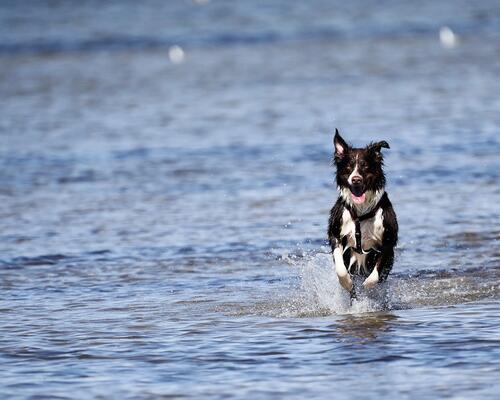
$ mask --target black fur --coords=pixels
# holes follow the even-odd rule
[[[347,189],[355,196],[359,196],[365,193],[372,193],[385,189],[385,176],[383,170],[383,156],[381,152],[381,148],[389,148],[388,142],[383,141],[370,144],[364,148],[354,148],[346,143],[337,130],[334,139],[335,149],[334,162],[337,170],[336,175],[336,181],[339,189]],[[394,260],[394,251],[398,238],[398,229],[397,218],[386,192],[381,198],[377,207],[382,208],[383,222],[383,231],[382,240],[374,245],[377,251],[370,251],[366,256],[365,269],[352,268],[348,271],[351,276],[356,272],[366,279],[376,266],[379,276],[379,282],[385,281],[391,271]],[[344,210],[351,208],[356,216],[356,205],[339,196],[330,213],[328,232],[329,243],[333,252],[339,246],[345,251],[343,255],[344,263],[347,269],[354,250],[347,243],[349,239],[347,235],[341,238]],[[358,165],[358,173],[355,184],[348,182],[350,175]],[[373,224],[376,218],[371,218],[361,222],[365,224]],[[367,210],[362,214],[366,214],[371,210]]]

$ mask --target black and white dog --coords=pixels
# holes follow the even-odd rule
[[[334,258],[335,268],[340,283],[351,295],[351,299],[356,297],[352,276],[360,276],[364,279],[363,286],[368,289],[373,287],[378,283],[386,280],[392,268],[394,259],[394,249],[397,243],[398,235],[398,226],[395,212],[385,190],[385,176],[383,170],[383,157],[381,153],[382,148],[389,148],[388,142],[384,141],[372,143],[364,148],[354,148],[347,144],[336,129],[334,140],[335,151],[334,160],[337,169],[336,178],[338,189],[340,194],[330,213],[328,235]]]

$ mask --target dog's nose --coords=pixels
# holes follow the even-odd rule
[[[353,177],[352,178],[352,184],[355,185],[361,185],[363,181],[362,179],[363,178],[359,176],[355,176]]]

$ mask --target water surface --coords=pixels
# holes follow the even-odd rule
[[[362,2],[351,5],[317,0],[305,4],[283,2],[212,2],[200,5],[194,2],[98,3],[1,3],[0,90],[3,99],[0,123],[0,362],[0,395],[4,398],[48,398],[269,397],[404,398],[497,398],[500,387],[499,225],[500,9],[497,2],[395,3]],[[331,162],[334,126],[357,147],[373,140],[388,140],[392,149],[385,151],[388,190],[400,222],[400,240],[395,267],[387,284],[374,294],[364,294],[352,307],[333,274],[331,256],[325,242],[328,213],[336,197]],[[459,36],[458,46],[449,50],[439,45],[438,30],[448,24]],[[180,65],[170,62],[167,52],[172,44],[184,47],[186,58]]]

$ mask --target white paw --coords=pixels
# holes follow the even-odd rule
[[[379,275],[376,267],[374,269],[370,275],[368,277],[363,283],[363,285],[366,289],[370,289],[374,287],[379,281]]]
[[[338,275],[338,278],[340,283],[343,288],[350,292],[352,290],[353,284],[351,279],[349,275],[347,274],[343,275]]]

